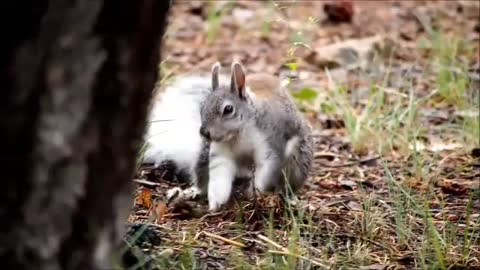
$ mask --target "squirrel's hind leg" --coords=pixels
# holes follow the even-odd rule
[[[303,186],[309,175],[312,166],[313,158],[313,139],[307,135],[303,139],[299,141],[298,146],[291,154],[288,158],[283,169],[283,173],[282,178],[287,181],[283,181],[284,185],[287,182],[289,186],[285,186],[293,192],[295,192]]]
[[[257,160],[256,164],[254,176],[253,183],[255,190],[261,193],[272,191],[277,187],[279,180],[281,176],[281,161],[276,156],[271,153],[268,157],[262,160]]]

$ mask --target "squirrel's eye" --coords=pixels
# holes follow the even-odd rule
[[[234,109],[235,108],[231,105],[227,105],[224,107],[223,114],[224,116],[231,115],[233,113]]]

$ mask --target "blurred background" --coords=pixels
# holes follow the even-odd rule
[[[425,102],[426,108],[419,108],[419,113],[431,117],[441,118],[450,123],[455,115],[471,115],[474,119],[462,119],[470,123],[460,123],[462,132],[458,129],[452,130],[454,137],[464,143],[478,145],[478,125],[475,117],[478,106],[478,94],[474,93],[479,86],[479,42],[480,30],[478,1],[338,1],[177,1],[172,10],[163,48],[164,58],[159,67],[165,81],[179,74],[202,72],[208,72],[213,62],[218,60],[227,65],[236,57],[243,62],[248,72],[264,72],[292,78],[293,82],[290,87],[311,117],[326,121],[320,114],[326,113],[333,117],[345,118],[349,112],[335,111],[339,104],[345,111],[347,105],[359,116],[372,97],[372,86],[382,90],[383,98],[391,103],[407,101],[409,96],[415,99],[426,97],[431,101]],[[369,140],[372,144],[383,147],[385,135],[377,132],[380,140]],[[364,116],[364,121],[375,121],[373,115]]]

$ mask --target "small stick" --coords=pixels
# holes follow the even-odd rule
[[[298,258],[308,261],[318,266],[328,269],[328,266],[325,265],[317,261],[301,255],[291,253],[288,249],[284,247],[270,239],[262,235],[258,235],[258,238],[270,244],[281,251],[269,250],[267,251],[270,253],[292,256]]]
[[[274,254],[291,256],[308,261],[317,266],[327,269],[329,269],[329,267],[313,259],[300,255],[291,253],[287,251],[286,252],[284,251],[268,250],[267,252]]]
[[[328,152],[315,152],[314,155],[314,159],[324,157],[340,157],[342,156],[334,153]]]
[[[363,160],[359,160],[342,164],[334,164],[318,163],[322,166],[330,168],[336,168],[347,167],[362,164],[370,162],[376,160],[380,158],[380,156],[374,156],[376,157],[368,158]]]
[[[270,239],[262,235],[258,235],[258,238],[270,244],[276,248],[282,250],[284,252],[289,252],[287,248],[284,247]]]
[[[226,238],[221,236],[204,231],[203,232],[204,234],[209,237],[235,246],[240,248],[244,248],[247,246],[242,243],[229,239]]]
[[[207,218],[212,217],[213,217],[223,214],[223,212],[218,212],[214,213],[208,213],[204,215],[198,220],[203,221]]]
[[[159,183],[153,182],[145,180],[137,179],[132,180],[137,183],[152,187],[162,185]]]

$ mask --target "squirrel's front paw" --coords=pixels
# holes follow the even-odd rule
[[[168,190],[167,189],[166,196],[167,202],[170,202],[174,200],[174,199],[178,199],[183,200],[184,196],[184,192],[181,188],[177,187],[175,187]]]
[[[196,199],[198,195],[199,196],[203,195],[203,191],[199,188],[195,186],[191,186],[191,187],[186,189],[183,191],[186,196],[191,199]]]
[[[178,200],[190,200],[195,199],[200,196],[203,195],[202,190],[195,186],[190,187],[184,190],[178,187],[172,188],[167,191],[166,197],[168,202],[169,202],[175,199]]]
[[[209,210],[212,212],[216,212],[220,210],[221,207],[227,203],[230,197],[230,193],[226,192],[222,192],[222,190],[218,190],[214,191],[210,191],[208,195]]]

